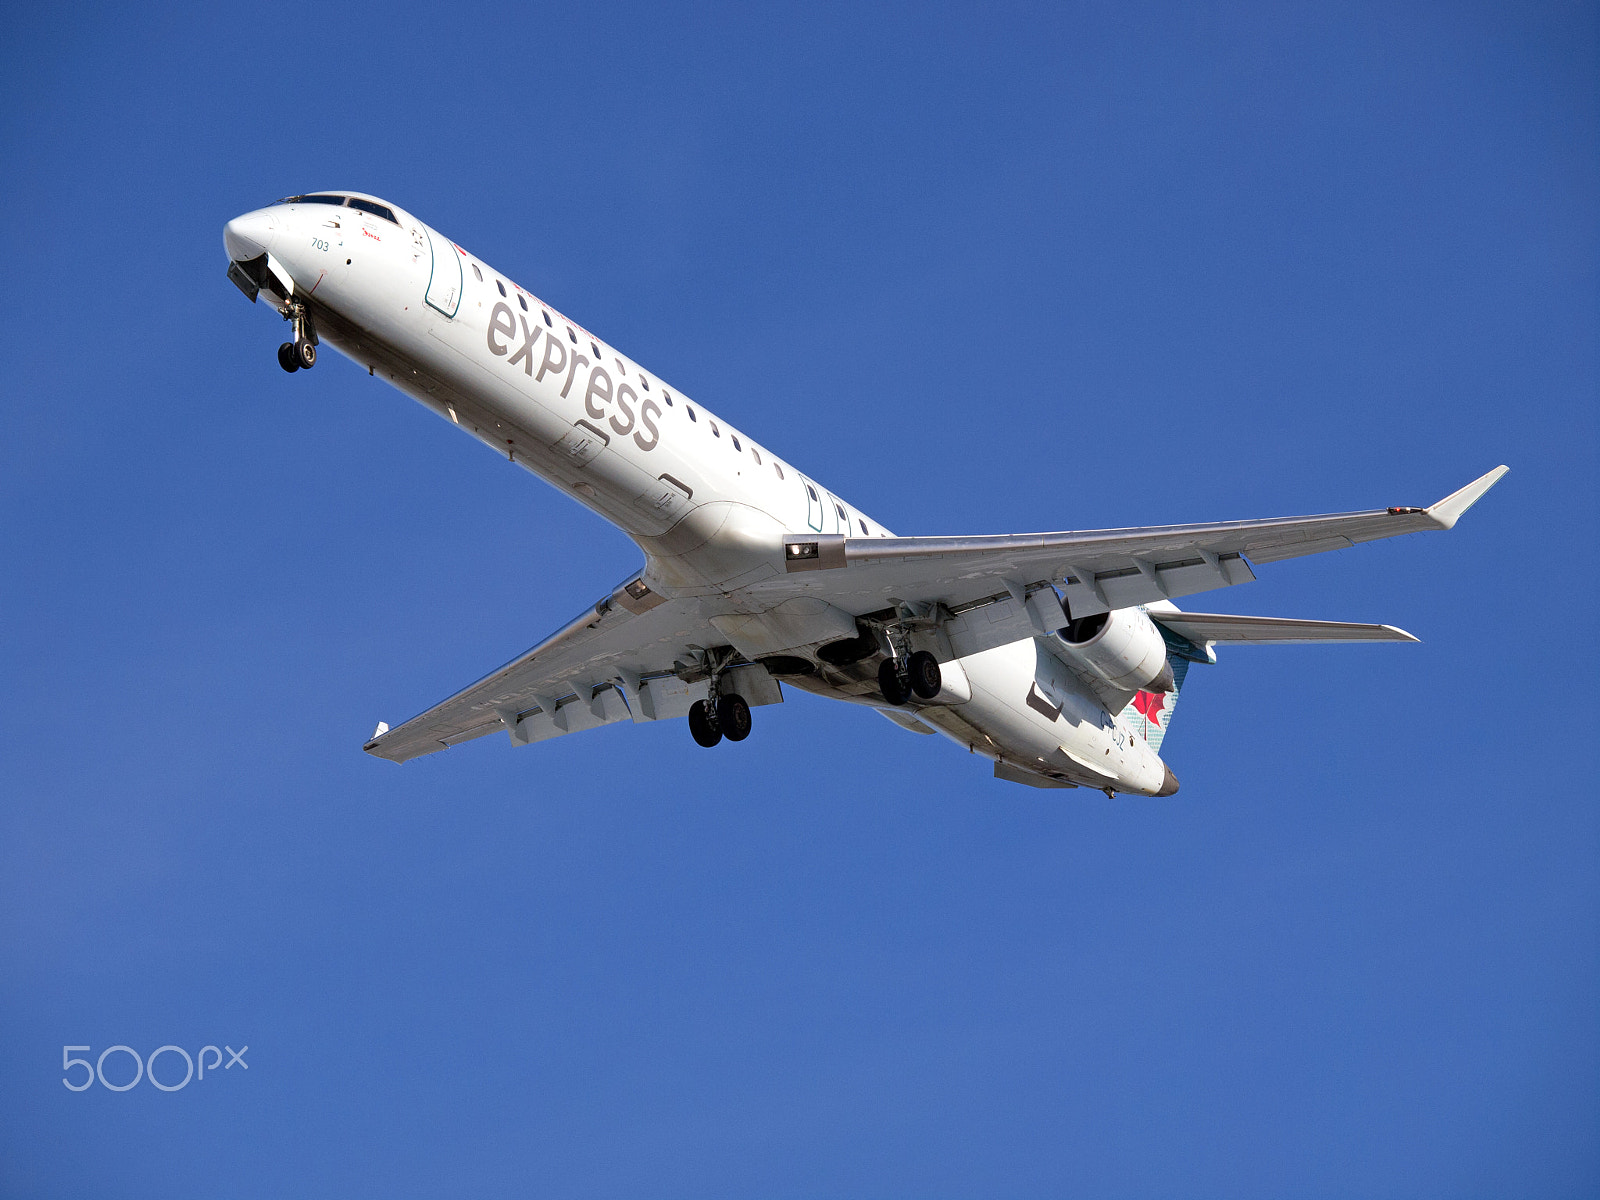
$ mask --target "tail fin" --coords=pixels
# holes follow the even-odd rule
[[[1168,662],[1172,670],[1174,682],[1173,690],[1166,693],[1139,691],[1119,715],[1123,722],[1136,733],[1143,737],[1152,750],[1158,753],[1171,722],[1191,662],[1212,663],[1216,661],[1207,646],[1197,644],[1169,629],[1157,619],[1155,623],[1166,644]]]

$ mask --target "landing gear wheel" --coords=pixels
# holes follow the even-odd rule
[[[928,651],[915,651],[908,660],[908,671],[911,690],[922,699],[931,700],[939,694],[942,686],[942,679],[940,667],[935,657]]]
[[[307,340],[302,340],[295,343],[294,351],[299,366],[304,369],[310,369],[315,365],[317,357],[317,349],[315,344]]]
[[[729,694],[718,698],[716,705],[717,723],[721,734],[731,741],[736,742],[744,740],[751,732],[752,720],[748,704],[743,697],[736,694]]]
[[[896,661],[886,658],[879,667],[878,678],[880,690],[888,703],[897,706],[904,705],[911,695],[911,687],[898,671]]]
[[[297,356],[295,342],[284,342],[278,349],[277,355],[279,363],[283,370],[291,373],[300,369],[300,363]]]
[[[702,700],[694,703],[689,712],[688,719],[691,735],[698,744],[707,748],[715,746],[722,740],[723,735],[721,730],[715,723],[706,701]],[[746,719],[748,724],[748,713]]]

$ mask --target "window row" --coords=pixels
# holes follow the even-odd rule
[[[835,508],[841,526],[848,530],[850,519],[842,506],[836,503]],[[738,435],[730,432],[729,438],[735,452],[744,453],[744,447]],[[691,423],[698,423],[698,416],[693,406],[685,401],[684,410]],[[787,479],[783,467],[777,460],[771,460],[776,477],[781,481]],[[752,444],[748,450],[757,466],[763,465],[763,460],[759,449]],[[524,292],[518,287],[517,300],[523,311],[531,311]],[[668,389],[662,387],[660,395],[668,407],[674,407],[674,398]],[[566,325],[566,331],[570,342],[575,346],[579,343],[578,335],[572,325]],[[540,311],[546,327],[554,329],[554,323],[549,311],[541,307]],[[595,341],[590,340],[589,344],[597,364],[604,356]],[[722,432],[716,421],[708,418],[708,424],[713,436],[720,439]],[[613,356],[613,361],[622,377],[627,377],[626,367],[619,357]],[[649,379],[639,371],[637,377],[643,389],[648,393],[651,389]],[[509,298],[504,282],[496,278],[496,286],[501,296]],[[870,536],[867,524],[863,519],[856,518],[863,536]],[[485,278],[476,263],[471,263],[473,273],[480,282]],[[820,503],[814,489],[808,484],[806,490],[812,501]]]

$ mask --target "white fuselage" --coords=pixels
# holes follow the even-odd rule
[[[710,613],[753,612],[741,586],[782,572],[782,535],[809,531],[858,537],[890,536],[881,525],[519,285],[390,204],[398,223],[353,209],[282,203],[229,222],[229,254],[237,261],[265,251],[293,280],[295,296],[310,307],[320,339],[621,528],[645,551],[647,584],[668,599],[695,598]],[[970,687],[970,699],[909,709],[918,720],[983,756],[1031,769],[1072,758],[1081,781],[1119,791],[1155,794],[1169,775],[1157,754],[1103,705],[1040,639],[1025,639],[955,661]],[[784,681],[833,697],[883,707],[875,687],[867,679],[825,670]]]

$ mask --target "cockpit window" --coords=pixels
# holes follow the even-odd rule
[[[392,210],[387,206],[351,196],[348,201],[348,206],[377,216],[397,224],[399,224]]]
[[[332,194],[307,194],[281,198],[277,203],[282,204],[324,204],[332,206],[347,206],[372,214],[397,225],[398,221],[392,209],[387,206],[363,199]]]

